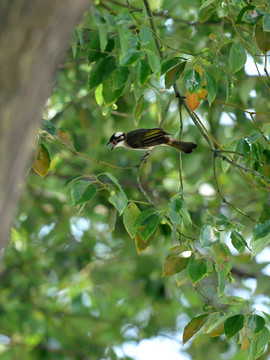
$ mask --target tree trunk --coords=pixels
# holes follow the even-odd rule
[[[90,0],[0,0],[0,7],[0,137],[0,249],[3,250],[7,244],[9,231],[22,190],[27,167],[30,163],[35,136],[41,120],[43,107],[50,94],[52,84],[59,63],[65,54],[65,50],[70,42],[71,34],[73,27],[82,17],[84,11],[90,4]]]

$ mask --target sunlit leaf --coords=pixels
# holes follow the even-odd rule
[[[185,326],[183,336],[183,344],[184,344],[192,337],[202,328],[205,323],[208,316],[208,314],[205,314],[195,317]]]

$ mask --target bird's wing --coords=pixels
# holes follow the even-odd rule
[[[155,129],[140,129],[132,131],[128,133],[127,142],[132,144],[132,147],[137,148],[145,148],[162,144],[166,142],[163,136],[168,134],[162,129],[158,128],[153,128]]]

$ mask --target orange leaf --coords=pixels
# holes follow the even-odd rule
[[[35,154],[35,158],[32,166],[34,171],[43,178],[44,177],[47,175],[50,165],[51,159],[50,161],[50,156],[47,148],[42,144],[40,144]]]
[[[186,98],[187,104],[191,111],[193,111],[198,108],[200,104],[199,97],[199,91],[196,92],[192,94],[187,90],[187,94]]]

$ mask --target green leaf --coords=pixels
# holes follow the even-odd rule
[[[144,107],[145,102],[144,101],[144,96],[142,95],[139,99],[136,105],[133,110],[133,115],[134,121],[137,127],[137,125],[138,125],[142,115]]]
[[[244,316],[242,315],[235,315],[231,317],[230,317],[225,321],[224,326],[224,331],[226,336],[228,340],[232,337],[242,329],[244,325]]]
[[[187,90],[192,94],[197,91],[201,89],[203,83],[203,79],[199,73],[199,72],[194,69],[186,71],[184,78],[184,80],[183,80]]]
[[[154,73],[158,73],[158,72],[160,69],[160,63],[159,58],[154,51],[148,50],[146,50],[149,63],[151,68],[153,72]]]
[[[263,317],[256,315],[250,315],[248,319],[248,325],[253,334],[257,334],[262,331],[265,326],[265,321]]]
[[[175,57],[166,61],[162,62],[161,67],[161,75],[165,74],[165,73],[174,68],[178,65],[182,63],[185,59],[181,57]],[[187,62],[185,61],[184,61],[185,63]]]
[[[72,185],[72,186],[69,193],[69,203],[73,206],[84,204],[90,201],[96,195],[97,191],[97,189],[95,185],[86,180],[80,180],[76,182]]]
[[[104,25],[99,25],[98,28],[99,33],[100,47],[102,52],[104,52],[107,46],[108,42],[107,33],[106,29]]]
[[[134,226],[134,222],[140,213],[141,212],[135,203],[131,201],[126,208],[123,215],[123,222],[126,230],[132,239],[133,238],[134,238],[136,234],[137,230]]]
[[[152,208],[143,211],[138,215],[134,222],[134,226],[139,232],[143,240],[145,241],[153,234],[157,227],[159,223],[159,216],[157,212],[153,209]]]
[[[247,360],[252,360],[260,358],[261,354],[262,355],[269,340],[269,331],[265,326],[262,331],[254,337],[254,339],[248,349],[248,355]]]
[[[248,11],[246,11],[242,18],[243,21],[250,24],[256,24],[264,15],[264,14],[259,8],[255,8],[255,9]]]
[[[200,10],[201,10],[207,7],[216,1],[214,0],[207,0],[205,1],[204,1],[200,8]]]
[[[201,229],[200,236],[202,247],[209,247],[215,244],[219,243],[220,239],[220,232],[215,228],[210,225],[203,225]]]
[[[246,155],[250,153],[250,146],[248,142],[244,139],[240,139],[237,144],[236,151]]]
[[[88,59],[89,63],[91,63],[100,59],[101,58],[107,57],[109,52],[110,53],[113,50],[114,46],[114,40],[112,39],[108,39],[108,42],[104,52],[101,51],[100,41],[99,36],[99,34],[95,33],[90,41],[89,46]]]
[[[183,206],[183,202],[182,200],[178,198],[174,198],[169,206],[169,210],[168,210],[167,214],[172,222],[173,224],[178,225],[182,222],[182,220],[179,213]]]
[[[184,344],[192,337],[202,328],[206,321],[208,316],[209,316],[208,314],[205,314],[195,317],[185,326],[183,336],[183,344]]]
[[[250,5],[243,7],[238,14],[236,20],[235,24],[241,24],[243,23],[242,19],[244,15],[247,11],[251,11],[255,9],[255,6],[251,5]]]
[[[263,29],[265,32],[269,32],[270,30],[270,15],[269,13],[265,13],[264,15],[263,22]]]
[[[111,209],[109,213],[109,228],[110,232],[113,232],[115,228],[115,226],[117,219],[117,210],[115,209]]]
[[[241,305],[245,304],[245,300],[243,298],[236,296],[223,296],[218,299],[217,302],[221,304],[234,305]]]
[[[208,93],[207,97],[209,105],[210,106],[214,100],[216,96],[218,88],[217,82],[213,75],[212,75],[207,71],[205,71],[206,85],[206,89]]]
[[[194,260],[190,262],[189,261],[188,269],[188,273],[189,277],[193,284],[197,283],[200,280],[206,275],[207,271],[207,266],[205,261],[203,260],[205,259],[197,259],[199,260]]]
[[[97,60],[95,64],[93,66],[89,74],[89,89],[91,89],[97,86],[107,79],[116,67],[115,60],[114,56],[111,56]]]
[[[251,244],[252,249],[251,254],[253,257],[259,253],[267,247],[270,242],[270,236],[268,233],[268,235],[262,238],[258,239],[252,239]]]
[[[123,66],[130,66],[136,62],[136,61],[140,59],[141,55],[139,51],[137,49],[131,48],[126,51],[128,52],[122,53],[121,52],[120,59],[120,65]]]
[[[245,247],[249,248],[246,241],[240,233],[236,231],[232,231],[230,237],[232,241],[232,245],[236,248],[234,249],[238,250],[240,254],[241,253],[245,250]]]
[[[144,60],[141,61],[137,61],[135,69],[136,74],[139,84],[142,86],[146,83],[151,72],[148,63]]]
[[[259,223],[255,225],[254,232],[253,231],[254,239],[255,240],[256,240],[264,237],[270,233],[270,220],[268,220],[263,223]]]
[[[102,95],[104,103],[107,106],[114,104],[124,92],[124,86],[115,90],[112,85],[111,80],[108,79],[103,82]]]
[[[128,200],[126,195],[124,191],[122,189],[120,190],[112,191],[110,196],[108,199],[111,204],[116,208],[119,213],[119,215],[122,215],[128,203]]]
[[[232,46],[230,50],[229,61],[231,68],[233,72],[234,73],[240,70],[245,65],[247,57],[246,54],[244,46],[239,42],[235,42]]]
[[[116,89],[120,89],[124,87],[125,86],[129,76],[130,71],[129,70],[127,67],[118,67],[113,73],[113,87]]]
[[[142,45],[146,46],[150,43],[151,43],[153,39],[152,32],[149,28],[144,25],[141,28],[140,32],[140,36],[142,44]]]
[[[102,175],[107,176],[116,186],[119,190],[122,190],[122,188],[118,181],[116,177],[110,173],[106,172],[99,175]]]

